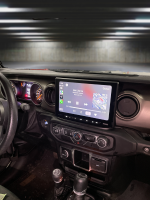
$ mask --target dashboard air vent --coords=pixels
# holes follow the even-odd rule
[[[121,94],[120,94],[117,100],[117,116],[122,119],[125,120],[131,119],[135,117],[139,112],[140,108],[140,103],[138,98],[138,94],[137,94],[133,92],[125,92]]]
[[[55,104],[55,85],[53,84],[49,84],[46,88],[44,92],[45,101],[46,101],[49,106],[50,104],[50,106]]]

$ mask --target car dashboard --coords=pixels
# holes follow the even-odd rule
[[[149,90],[150,82],[148,77],[132,76],[125,76],[101,74],[93,74],[69,73],[49,71],[27,70],[8,70],[2,69],[1,71],[9,80],[15,95],[18,102],[32,105],[35,109],[38,125],[41,131],[55,148],[60,163],[72,179],[78,171],[87,171],[89,178],[89,184],[95,187],[101,187],[112,183],[119,175],[120,171],[130,169],[130,164],[124,161],[128,158],[138,154],[150,155],[150,146],[148,140],[144,139],[144,135],[149,136],[150,132],[150,125],[149,121],[150,117],[150,99]],[[61,113],[60,105],[64,104],[62,84],[62,80],[65,80],[65,87],[68,87],[69,80],[80,83],[88,83],[97,84],[100,82],[107,85],[111,83],[117,83],[117,88],[115,92],[114,101],[112,105],[113,109],[113,120],[110,128],[105,121],[99,121],[95,118],[88,117],[92,114],[89,110],[80,110],[80,112],[85,111],[85,115],[76,115],[73,113]],[[104,112],[105,108],[105,104],[108,100],[108,96],[102,95],[96,91],[94,94],[93,98],[99,98],[98,101],[104,102],[99,109],[100,109]],[[7,99],[3,88],[1,85],[1,98]],[[76,106],[74,110],[78,109],[80,102],[76,101]],[[78,91],[78,95],[82,93],[81,88]],[[67,97],[72,94],[67,90],[68,92]],[[94,115],[96,107],[91,107],[94,109],[93,113]],[[72,88],[76,94],[76,88]],[[89,95],[89,87],[86,94]],[[85,108],[88,103],[84,102]],[[71,101],[67,99],[67,103],[70,103]],[[74,99],[72,95],[72,102]],[[60,80],[59,84],[57,80]]]
[[[138,130],[147,131],[149,132],[150,128],[150,125],[147,119],[150,117],[150,103],[149,88],[149,84],[139,83],[132,83],[132,76],[131,78],[131,82],[128,83],[128,76],[125,82],[119,82],[119,87],[117,96],[116,109],[116,115],[115,119],[116,123],[116,126],[122,126],[134,128]],[[15,95],[18,101],[22,101],[32,103],[36,106],[40,107],[39,106],[45,110],[55,113],[55,96],[56,92],[55,85],[55,80],[57,76],[51,76],[48,78],[46,77],[44,81],[42,75],[38,78],[39,79],[35,78],[36,74],[31,78],[23,77],[21,78],[15,75],[13,76],[8,75],[9,80]],[[95,79],[94,83],[95,82],[100,80],[104,80],[106,82],[110,82],[112,74],[108,79],[95,78],[97,77],[93,75],[91,77]],[[2,86],[1,87],[1,97],[6,99],[6,96]],[[59,77],[61,77],[61,73],[59,73]],[[112,81],[119,81],[117,79]],[[89,80],[88,78],[83,80]],[[76,74],[79,75],[74,73],[74,78]],[[61,78],[66,77],[65,75]],[[7,74],[7,69],[5,73]],[[82,79],[79,77],[80,81]]]

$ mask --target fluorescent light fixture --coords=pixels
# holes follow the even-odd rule
[[[12,19],[8,19],[4,20],[0,20],[0,23],[33,23],[34,22],[35,23],[37,21],[33,20],[20,20],[16,19],[10,20]]]
[[[14,35],[23,36],[21,35],[25,36],[28,35],[26,36],[31,35],[49,35],[52,33],[45,33],[31,32],[23,32],[19,33],[4,33],[7,35]]]
[[[130,39],[132,37],[122,36],[104,36],[106,37],[102,37],[100,38],[109,39]]]
[[[16,12],[38,12],[43,11],[46,9],[38,8],[16,8],[4,7],[0,7],[0,13],[4,13],[3,12],[5,13],[6,12],[10,13],[13,12],[11,13]]]
[[[137,23],[150,23],[150,19],[135,19],[134,21]]]
[[[125,30],[150,30],[150,27],[115,27],[113,28],[113,27],[109,29]]]
[[[42,27],[3,27],[1,28],[0,29],[1,30],[35,30],[46,29],[48,28]]]
[[[127,32],[116,32],[115,35],[139,35],[140,33]],[[109,33],[112,34],[114,33]]]
[[[135,12],[133,11],[138,12],[150,12],[150,8],[129,8],[129,11]]]
[[[106,22],[104,23],[108,22],[111,23],[109,22],[122,23],[150,23],[150,19],[134,19],[130,20],[132,19],[129,19],[125,20],[104,20],[101,22]]]
[[[51,39],[28,39],[24,41],[35,42],[45,42],[54,41]]]
[[[6,12],[10,9],[8,7],[0,7],[0,12]]]
[[[101,33],[96,35],[118,35],[119,37],[119,35],[123,36],[121,35],[125,36],[128,35],[126,36],[139,35],[143,35],[144,34],[145,35],[147,33],[143,33],[129,32],[112,32],[108,33],[110,32],[104,32],[106,33]]]
[[[16,37],[19,39],[47,39],[51,37],[39,36],[23,36],[21,37]]]

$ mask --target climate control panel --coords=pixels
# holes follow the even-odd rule
[[[58,124],[53,124],[52,129],[52,133],[54,136],[56,138],[62,142],[64,141],[65,142],[75,144],[81,146],[88,147],[99,150],[104,151],[106,151],[112,149],[114,145],[114,138],[110,136],[107,136],[91,132],[83,131],[75,129]]]

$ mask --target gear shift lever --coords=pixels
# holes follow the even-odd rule
[[[78,173],[78,175],[77,173],[74,180],[73,193],[71,193],[67,199],[68,200],[94,200],[96,199],[92,196],[88,194],[86,194],[86,192],[88,184],[88,178],[86,174],[82,173]]]
[[[74,181],[73,192],[74,193],[70,195],[67,200],[84,200],[85,198],[85,196],[88,184],[88,178],[86,174],[82,173],[77,173],[79,174],[76,174]]]
[[[62,185],[63,181],[63,174],[62,170],[58,169],[54,169],[56,170],[53,170],[52,174],[52,178],[55,184],[55,187],[58,188]]]
[[[74,193],[78,196],[82,196],[86,194],[86,192],[88,184],[88,178],[86,174],[82,173],[78,173],[75,178],[74,183],[73,189]]]
[[[54,169],[56,170],[53,170],[52,174],[52,178],[55,184],[54,192],[54,196],[56,197],[60,196],[63,192],[64,188],[63,182],[64,184],[63,178],[63,174],[62,170],[58,169]]]

